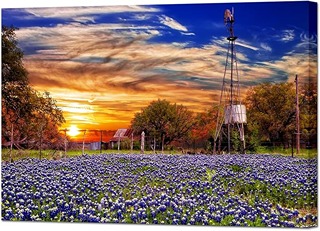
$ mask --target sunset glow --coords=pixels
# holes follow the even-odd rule
[[[79,133],[80,135],[80,132],[77,126],[75,125],[71,125],[68,131],[67,132],[68,135],[72,137],[74,137],[78,135]]]

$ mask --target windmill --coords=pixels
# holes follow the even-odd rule
[[[246,147],[245,148],[244,125],[247,121],[246,114],[246,110],[245,106],[241,104],[240,93],[240,87],[237,63],[235,44],[237,38],[234,34],[234,11],[232,7],[232,11],[226,9],[224,15],[224,22],[229,33],[228,39],[228,48],[223,79],[223,81],[220,98],[217,119],[217,125],[214,137],[214,153],[221,151],[226,148],[228,153],[231,153],[232,149],[231,144],[232,141],[238,140],[237,145],[240,146],[240,151],[245,153]],[[227,146],[222,144],[227,140]]]

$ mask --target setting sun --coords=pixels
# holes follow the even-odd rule
[[[72,136],[76,136],[80,133],[78,127],[75,125],[71,125],[67,133],[68,133],[68,135]]]

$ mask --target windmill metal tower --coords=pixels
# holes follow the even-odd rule
[[[236,144],[231,142],[237,140],[237,145],[241,152],[245,153],[246,147],[245,148],[244,125],[247,121],[246,114],[246,110],[245,106],[241,104],[240,93],[240,88],[238,71],[236,54],[235,43],[237,38],[234,34],[234,11],[227,9],[224,14],[224,22],[230,35],[227,37],[228,43],[228,48],[223,79],[217,118],[217,125],[214,137],[214,153],[220,152],[226,148],[228,153],[231,153],[232,146],[230,145],[236,146]],[[226,141],[228,145],[225,145]]]

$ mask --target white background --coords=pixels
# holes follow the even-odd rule
[[[119,230],[142,231],[158,231],[162,230],[177,231],[196,231],[229,230],[244,230],[247,228],[235,227],[196,226],[152,225],[137,225],[115,224],[102,224],[80,223],[35,222],[8,222],[0,221],[0,230],[5,231],[12,231],[16,230],[23,231],[35,231],[39,230],[44,231],[61,231],[65,230],[72,231],[74,230],[79,231],[97,231],[102,230],[106,231],[113,230],[117,231]],[[246,0],[242,1],[236,0],[229,1],[227,0],[223,1],[219,0],[177,0],[123,0],[73,0],[56,0],[46,1],[42,0],[38,1],[32,0],[1,0],[0,5],[1,8],[14,8],[37,7],[85,6],[117,5],[135,5],[166,4],[198,3],[220,3],[243,2],[266,2],[266,1],[256,0]],[[269,228],[249,228],[248,230],[272,230]],[[290,0],[281,0],[285,2]],[[268,1],[269,2],[277,2],[275,1]],[[223,11],[221,14],[223,18]]]

